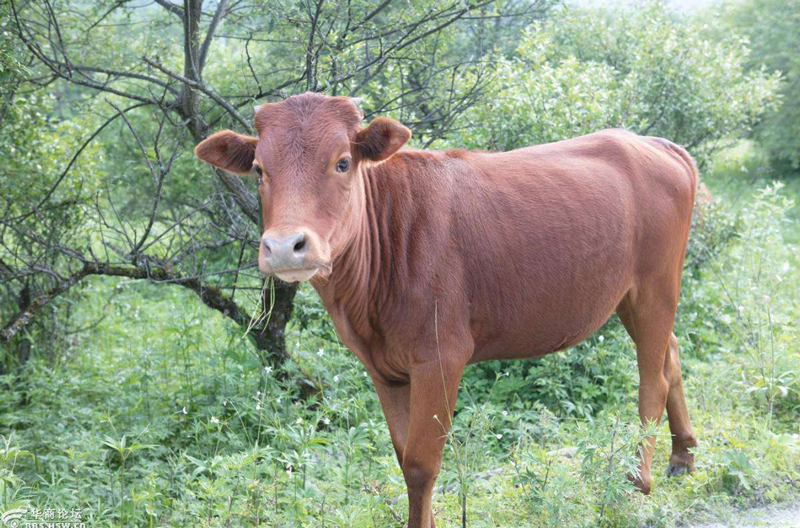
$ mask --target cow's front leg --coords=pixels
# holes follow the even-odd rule
[[[443,452],[451,422],[458,389],[464,367],[463,363],[456,361],[441,361],[437,359],[429,362],[415,365],[410,370],[410,409],[408,434],[401,462],[402,469],[408,489],[409,505],[409,528],[430,528],[434,526],[432,514],[432,494],[434,485],[440,469]]]
[[[401,469],[403,465],[403,452],[408,438],[410,403],[410,384],[391,386],[375,380],[374,385],[386,419],[394,449]]]

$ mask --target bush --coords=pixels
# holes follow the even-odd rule
[[[638,383],[634,346],[620,322],[615,317],[595,335],[569,350],[536,359],[480,363],[469,368],[465,374],[464,385],[477,399],[502,401],[512,409],[522,412],[531,409],[535,403],[541,404],[560,417],[592,417],[599,409],[609,406],[617,406],[630,401],[636,394]]]
[[[770,155],[775,165],[792,167],[797,175],[800,165],[800,106],[797,102],[800,98],[800,31],[800,0],[746,0],[742,2],[730,2],[723,5],[725,15],[719,38],[743,38],[752,50],[746,65],[751,71],[759,71],[763,68],[780,74],[783,79],[779,93],[782,100],[780,109],[769,113],[757,129],[757,139]]]
[[[758,192],[752,205],[744,208],[740,216],[741,232],[739,242],[733,246],[724,259],[717,262],[716,280],[723,294],[724,312],[722,320],[732,334],[738,354],[734,361],[740,364],[741,387],[765,408],[769,424],[778,408],[782,415],[793,415],[800,410],[800,357],[793,347],[800,337],[795,324],[799,315],[794,294],[785,288],[784,282],[793,273],[791,260],[797,249],[784,241],[784,226],[789,220],[788,211],[794,206],[793,202],[781,193],[782,184],[776,183],[765,187]]]
[[[743,43],[717,42],[706,39],[698,22],[683,20],[659,3],[638,10],[595,10],[567,9],[546,23],[537,25],[525,33],[514,56],[498,61],[492,94],[466,114],[465,132],[451,144],[462,142],[470,147],[503,150],[559,140],[605,128],[624,128],[640,134],[662,136],[685,146],[702,162],[729,139],[749,130],[766,111],[775,105],[779,76],[744,69],[750,51]]]

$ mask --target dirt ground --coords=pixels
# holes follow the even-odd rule
[[[687,525],[687,528],[800,528],[800,503],[768,506],[737,512],[725,519],[717,522]]]

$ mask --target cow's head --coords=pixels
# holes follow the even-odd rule
[[[382,161],[391,156],[409,140],[411,132],[397,121],[383,117],[375,118],[368,127],[361,128],[361,113],[352,99],[345,97],[330,97],[308,92],[277,103],[266,103],[256,110],[255,121],[258,137],[250,137],[227,131],[217,133],[202,141],[195,149],[196,157],[233,174],[258,174],[263,227],[259,256],[260,271],[291,282],[307,280],[319,274],[323,276],[330,271],[333,259],[346,247],[363,220],[365,196],[364,183],[361,173],[365,163]]]

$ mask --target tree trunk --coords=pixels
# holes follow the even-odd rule
[[[185,0],[184,5],[184,77],[199,82],[200,76],[198,59],[200,46],[199,29],[202,0]],[[189,120],[187,124],[193,137],[204,137],[206,126],[200,112],[197,90],[183,83],[180,98],[181,113]]]
[[[31,343],[27,336],[22,335],[17,346],[17,361],[20,368],[26,364],[30,356]],[[26,281],[23,287],[18,300],[18,305],[21,311],[27,310],[31,302],[31,297],[30,284]]]
[[[261,300],[262,308],[265,314],[269,314],[266,318],[265,324],[251,331],[257,348],[262,352],[262,358],[265,363],[279,368],[284,361],[288,357],[286,343],[285,328],[291,317],[293,310],[293,302],[297,289],[297,284],[290,284],[275,279],[274,286],[274,303],[271,299],[271,293],[269,289],[264,290]]]
[[[270,307],[270,289],[263,290],[261,302],[264,312],[270,314],[265,325],[251,329],[253,340],[259,350],[263,361],[279,369],[287,356],[287,350],[285,340],[285,329],[293,310],[293,301],[298,285],[275,280],[274,286],[274,304]],[[201,82],[200,47],[200,36],[199,31],[202,0],[184,0],[184,76],[194,81]],[[198,142],[205,138],[209,132],[208,127],[200,111],[197,90],[187,84],[183,84],[181,95],[181,112],[188,121],[187,125],[193,138]],[[218,170],[214,171],[227,189],[232,192],[236,201],[248,218],[259,224],[258,205],[244,187],[238,176],[232,176]]]

